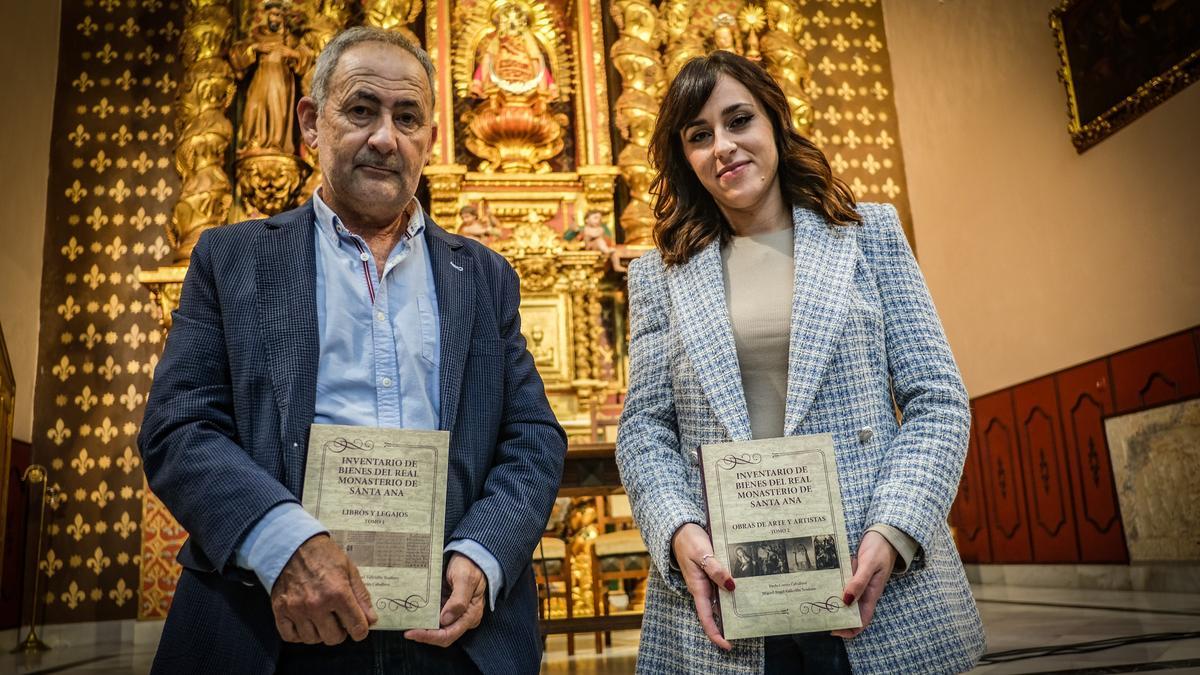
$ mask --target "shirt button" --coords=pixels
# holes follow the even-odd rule
[[[376,316],[377,320],[382,321],[386,320],[386,315],[381,311],[377,311]]]
[[[367,253],[364,252],[360,254],[360,259],[364,262],[368,261],[369,257]]]
[[[391,378],[385,377],[382,381],[383,386],[388,387],[392,386],[392,382]]]

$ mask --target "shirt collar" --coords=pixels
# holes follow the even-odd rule
[[[323,200],[320,195],[321,190],[319,187],[313,194],[313,202],[316,219],[316,226],[323,236],[327,237],[330,243],[336,246],[340,237],[350,237],[352,233],[343,225],[340,218]],[[406,239],[413,240],[422,234],[425,228],[425,222],[424,213],[419,201],[414,197],[412,201],[414,208],[406,230]]]

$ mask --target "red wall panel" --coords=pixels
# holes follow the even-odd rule
[[[1112,414],[1114,407],[1106,360],[1098,360],[1062,372],[1055,376],[1077,523],[1081,562],[1128,562],[1128,557],[1103,422],[1105,416]]]
[[[1013,392],[1015,412],[1026,487],[1026,505],[1029,513],[1030,531],[1035,561],[1054,563],[1078,562],[1080,557],[1068,465],[1061,430],[1059,407],[1053,377],[1048,376],[1016,387]]]
[[[1168,337],[1112,356],[1110,360],[1115,397],[1115,412],[1119,414],[1200,395],[1200,368],[1198,364],[1195,337],[1191,331]]]
[[[1014,563],[1033,561],[1026,503],[1024,481],[1012,404],[1012,390],[1010,389],[976,399],[977,434],[983,461],[984,484],[987,488],[989,535],[994,562]]]
[[[956,541],[962,560],[969,563],[987,563],[992,561],[992,557],[989,538],[988,515],[985,499],[985,487],[983,483],[982,462],[976,436],[976,428],[972,426],[970,441],[962,478],[956,498],[951,511],[951,523],[955,528]]]

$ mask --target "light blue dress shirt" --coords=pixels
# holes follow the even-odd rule
[[[316,388],[315,423],[417,429],[438,429],[440,406],[440,338],[439,313],[431,263],[424,241],[424,214],[418,203],[410,220],[405,238],[389,253],[382,276],[377,273],[376,262],[364,239],[346,229],[336,214],[322,201],[318,192],[313,198],[316,220],[315,236],[316,296],[320,354]],[[294,501],[275,506],[252,528],[236,552],[237,565],[254,572],[268,593],[295,550],[314,535],[329,531]],[[495,557],[475,540],[458,538],[447,545],[446,552],[457,551],[470,558],[487,576],[491,608],[503,584],[503,573]]]

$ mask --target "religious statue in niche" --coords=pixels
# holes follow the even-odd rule
[[[253,68],[238,131],[238,181],[247,215],[264,215],[279,212],[289,207],[303,179],[302,171],[307,167],[295,154],[294,117],[297,78],[305,74],[313,57],[312,52],[300,41],[298,17],[283,0],[266,0],[254,8],[248,36],[233,45],[230,52],[230,63],[243,78]]]
[[[561,34],[545,4],[523,0],[484,0],[460,4],[458,22],[466,25],[455,58],[456,90],[460,98],[472,100],[472,108],[464,113],[462,120],[467,128],[466,148],[481,159],[479,170],[488,173],[543,173],[551,170],[548,161],[563,152],[567,117],[554,111],[551,104],[567,98],[570,80],[569,63],[566,53],[566,36]]]
[[[423,7],[422,0],[363,0],[364,19],[366,24],[377,27],[398,32],[415,45],[421,44],[417,37],[408,26],[417,19]]]
[[[474,239],[486,245],[500,235],[499,223],[489,210],[485,210],[482,216],[478,207],[471,205],[466,205],[459,210],[460,224],[457,231],[459,235]]]
[[[553,366],[555,361],[555,352],[553,344],[545,344],[545,333],[542,327],[538,325],[534,325],[530,330],[529,343],[529,349],[536,365],[541,366]]]
[[[615,250],[611,240],[612,235],[603,219],[604,215],[601,211],[592,209],[586,213],[583,226],[577,229],[570,229],[564,233],[564,239],[570,241],[579,240],[584,249],[597,251],[605,255],[609,255]]]

